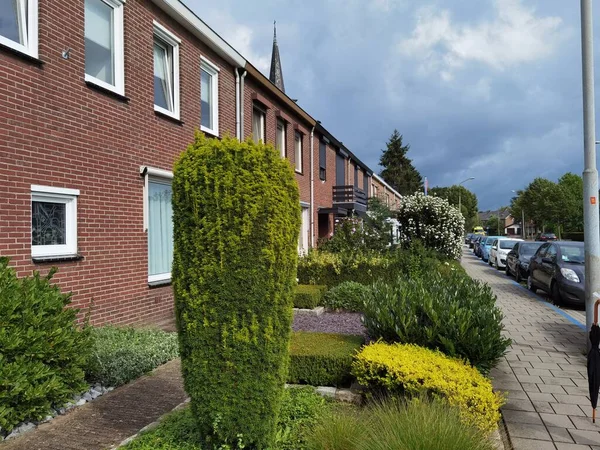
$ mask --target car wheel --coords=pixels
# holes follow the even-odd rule
[[[497,271],[499,268],[499,266],[497,256],[494,260],[493,265],[493,266]]]
[[[536,293],[537,291],[537,289],[533,284],[531,275],[529,275],[527,279],[527,287],[532,293]]]
[[[506,276],[510,277],[511,275],[510,268],[509,270],[508,262],[505,266],[505,272]]]
[[[520,283],[522,280],[521,271],[520,267],[517,267],[517,269],[515,273],[515,278],[518,283]]]
[[[558,286],[557,282],[553,282],[552,284],[551,291],[551,296],[552,302],[555,306],[559,307],[563,305],[563,303],[561,295]]]

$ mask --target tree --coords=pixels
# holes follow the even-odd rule
[[[429,194],[438,197],[446,199],[448,203],[456,207],[459,205],[459,196],[460,194],[461,213],[465,219],[465,230],[471,230],[478,222],[478,201],[476,195],[461,185],[454,185],[447,187],[435,187],[429,190]]]
[[[386,145],[387,149],[382,152],[379,163],[383,168],[380,174],[383,179],[397,191],[402,195],[410,195],[423,190],[423,181],[421,175],[414,167],[411,160],[407,156],[410,146],[409,144],[403,145],[403,137],[395,129]]]
[[[498,224],[498,216],[494,215],[493,215],[488,218],[489,219],[485,222],[484,227],[490,236],[497,236],[499,235]]]
[[[569,172],[565,174],[559,179],[558,184],[559,191],[561,196],[560,200],[561,204],[560,210],[562,213],[564,228],[565,231],[574,232],[583,232],[583,180],[581,176]]]
[[[292,315],[292,297],[297,275],[297,249],[300,224],[299,190],[291,167],[272,147],[247,141],[242,143],[230,138],[208,139],[198,132],[194,141],[175,164],[173,183],[174,256],[172,273],[176,315],[185,388],[191,399],[191,407],[200,432],[207,442],[201,443],[202,448],[238,448],[240,439],[247,448],[260,449],[269,448],[273,444],[287,371]]]

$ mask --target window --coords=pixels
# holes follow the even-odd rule
[[[50,257],[73,256],[77,255],[77,198],[80,190],[31,185],[32,209],[32,257],[36,258]]]
[[[555,261],[557,256],[557,247],[554,245],[550,245],[552,246],[549,246],[545,255],[546,258],[549,258]]]
[[[302,134],[296,131],[295,136],[295,169],[297,173],[302,173],[303,169],[302,162],[303,164],[303,153],[302,149],[303,143]]]
[[[282,158],[285,158],[287,153],[286,148],[286,125],[284,121],[280,119],[277,119],[277,126],[276,145],[276,149],[280,151]]]
[[[254,105],[252,119],[252,130],[253,138],[255,143],[259,143],[260,141],[265,142],[265,112],[260,109],[257,105]]]
[[[179,120],[180,111],[179,100],[179,45],[181,41],[174,35],[165,28],[156,22],[154,22],[154,43],[153,47],[154,57],[154,110]]]
[[[354,187],[357,188],[358,188],[359,184],[358,180],[359,174],[358,166],[356,164],[354,167]]]
[[[369,179],[367,173],[368,172],[363,172],[363,189],[365,193],[365,194],[369,195],[368,194]]]
[[[390,207],[390,197],[388,193],[386,193],[385,196],[385,200],[386,206]]]
[[[372,186],[372,196],[374,197],[378,197],[378,189],[376,185],[374,183]]]
[[[202,56],[201,67],[201,130],[216,136],[219,136],[218,121],[218,80],[219,68],[203,57]]]
[[[140,170],[145,177],[144,221],[148,236],[148,282],[152,283],[168,281],[171,279],[171,271],[173,255],[173,234],[172,205],[171,201],[172,195],[171,182],[173,173],[163,170],[144,167]]]
[[[321,180],[326,180],[326,144],[324,141],[320,141],[319,158],[319,175]]]
[[[36,58],[38,57],[38,0],[0,0],[0,44],[1,44]]]
[[[124,65],[123,42],[123,4],[121,0],[85,0],[85,80],[124,96]]]

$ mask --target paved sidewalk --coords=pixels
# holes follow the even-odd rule
[[[498,299],[498,304],[504,314],[505,334],[513,340],[510,350],[491,374],[495,389],[508,392],[508,400],[503,409],[503,415],[514,450],[600,450],[600,420],[594,425],[591,420],[591,407],[588,395],[585,349],[586,332],[574,322],[573,314],[569,318],[554,310],[550,305],[509,278],[502,272],[491,268],[466,250],[462,260],[463,266],[471,277],[485,282],[492,288]]]
[[[0,450],[80,450],[107,449],[117,445],[184,401],[187,397],[183,389],[179,360],[174,360],[160,367],[150,374],[117,389],[81,407],[76,408],[67,414],[59,417],[18,438],[0,443]]]

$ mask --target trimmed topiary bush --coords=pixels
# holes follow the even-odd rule
[[[104,386],[118,386],[137,378],[174,358],[178,356],[178,345],[176,333],[170,333],[157,329],[138,329],[129,327],[125,328],[108,326],[92,329],[93,349],[85,367],[86,379],[91,383],[99,383]]]
[[[318,306],[322,305],[323,294],[327,290],[326,286],[314,285],[298,285],[295,290],[294,295],[294,308],[311,309],[315,308]]]
[[[346,281],[326,292],[323,303],[326,307],[333,310],[358,311],[362,311],[363,307],[364,296],[369,294],[372,290],[368,287],[359,283],[351,281]]]
[[[408,344],[389,344],[378,342],[364,347],[358,354],[353,365],[353,372],[359,383],[368,387],[378,395],[382,394],[418,396],[426,394],[447,400],[450,405],[459,408],[461,418],[468,424],[475,426],[486,433],[495,429],[500,418],[499,409],[504,402],[501,395],[493,392],[492,383],[476,369],[459,360],[448,357],[439,352]]]
[[[274,438],[283,389],[287,374],[288,352],[292,315],[292,302],[297,266],[297,246],[300,224],[300,206],[298,189],[291,166],[272,147],[226,138],[222,140],[208,139],[198,132],[195,140],[175,163],[173,185],[174,252],[173,283],[183,377],[200,432],[210,446],[238,442],[239,435],[246,446],[261,449],[269,446]]]
[[[77,309],[65,308],[70,302],[70,294],[62,294],[58,286],[50,284],[56,270],[52,269],[45,278],[36,273],[31,277],[17,278],[14,270],[8,266],[8,259],[0,257],[0,429],[10,431],[19,423],[25,420],[38,420],[44,418],[52,407],[61,407],[75,395],[87,390],[83,368],[90,352],[89,332],[87,328],[81,330],[76,327]]]
[[[290,368],[288,378],[288,383],[298,383],[314,385],[338,386],[349,384],[352,378],[351,369],[353,357],[363,344],[365,339],[361,336],[356,336],[328,333],[294,332],[292,336],[290,351]]]

